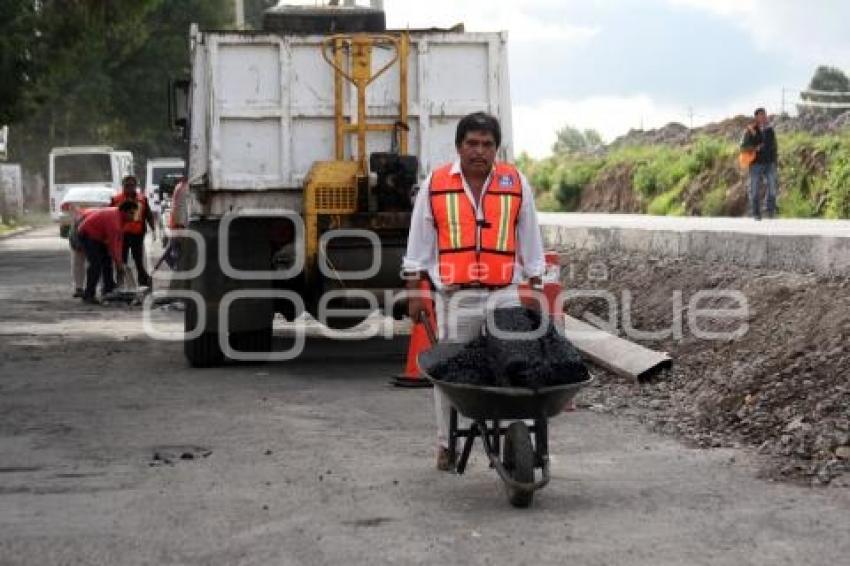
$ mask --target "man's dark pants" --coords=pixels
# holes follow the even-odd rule
[[[750,167],[750,182],[749,197],[753,218],[761,218],[760,201],[760,186],[763,177],[766,183],[766,207],[768,216],[772,218],[776,212],[777,182],[777,165],[774,161],[773,163],[753,163]]]
[[[131,251],[138,275],[138,284],[142,286],[150,286],[151,282],[150,276],[146,271],[144,259],[144,234],[131,234],[125,233],[123,237],[123,250],[122,255],[125,266]]]
[[[79,235],[79,242],[85,253],[87,261],[86,285],[83,297],[91,299],[95,298],[97,286],[101,275],[103,276],[103,293],[106,294],[112,291],[115,285],[113,277],[112,259],[106,246],[102,243],[82,235]]]

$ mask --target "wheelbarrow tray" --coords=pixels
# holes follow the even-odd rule
[[[466,345],[455,343],[442,343],[418,355],[418,365],[424,376],[428,379],[446,395],[460,414],[474,420],[509,420],[542,419],[552,417],[560,413],[568,402],[584,387],[594,381],[591,375],[586,381],[542,388],[535,390],[529,388],[481,386],[447,382],[433,377],[430,372],[436,365],[456,355]]]

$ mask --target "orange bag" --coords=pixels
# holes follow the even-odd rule
[[[739,154],[738,159],[739,166],[743,169],[748,169],[755,160],[758,152],[754,149],[749,149],[747,150],[741,150]]]

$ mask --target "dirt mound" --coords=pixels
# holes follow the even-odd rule
[[[585,212],[615,212],[638,213],[642,211],[640,195],[633,190],[633,165],[624,163],[612,166],[601,171],[582,191],[578,211]]]
[[[830,130],[835,131],[840,131],[845,129],[850,128],[850,111],[846,111],[834,119],[830,124]]]
[[[614,140],[607,148],[612,149],[620,147],[640,145],[686,145],[703,135],[724,138],[731,141],[738,141],[751,118],[743,115],[740,115],[718,122],[691,129],[680,123],[672,122],[660,128],[647,130],[640,130],[632,129],[626,134]]]
[[[680,123],[672,122],[660,128],[647,130],[632,130],[611,142],[606,149],[615,149],[620,147],[642,145],[669,145],[682,146],[690,143],[700,136],[718,137],[736,142],[740,139],[745,128],[753,119],[748,115],[738,115],[730,118],[691,129]],[[835,117],[829,112],[806,111],[794,117],[787,114],[771,116],[771,120],[777,132],[790,132],[801,131],[819,135],[837,132],[850,127],[850,110]]]
[[[683,145],[691,142],[692,132],[687,126],[676,122],[672,122],[660,128],[647,130],[642,130],[632,129],[626,134],[616,139],[606,147],[611,148],[639,145],[657,145],[661,144],[676,145]]]
[[[738,142],[747,126],[752,120],[751,118],[743,115],[736,116],[719,122],[708,124],[694,130],[697,135],[703,135],[721,137],[730,141]]]
[[[669,258],[657,259],[625,254],[594,256],[571,251],[568,289],[605,289],[621,300],[625,290],[631,291],[630,326],[644,331],[670,328],[676,310],[685,322],[682,338],[666,337],[646,344],[673,354],[674,367],[653,383],[640,387],[611,375],[583,395],[598,410],[631,414],[654,425],[658,431],[678,435],[702,447],[748,445],[769,457],[764,472],[770,476],[825,484],[850,469],[850,282],[844,279],[775,271],[743,269],[730,265]],[[747,300],[746,332],[738,339],[712,340],[696,338],[688,321],[688,304],[699,290],[739,290]],[[607,318],[607,304],[589,299],[575,299],[569,306],[569,313],[580,318],[586,311]],[[607,280],[599,281],[600,265],[607,266]],[[720,321],[706,320],[700,328],[711,328]],[[676,292],[682,292],[682,306],[676,306]]]
[[[786,115],[773,117],[773,122],[775,127],[778,132],[786,132],[803,131],[815,135],[821,135],[835,133],[850,127],[850,111],[843,112],[837,116],[830,112],[815,109],[803,112],[796,116],[790,116]]]

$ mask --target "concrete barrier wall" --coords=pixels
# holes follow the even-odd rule
[[[677,219],[675,223],[659,221],[657,230],[652,227],[653,217],[631,217],[623,220],[623,215],[605,215],[543,214],[541,218],[545,246],[563,251],[578,249],[600,252],[621,251],[658,256],[687,257],[749,266],[792,271],[850,275],[850,222],[816,221],[766,220],[759,224],[747,219],[717,219],[717,224],[707,224],[704,218],[690,224],[687,218]]]

